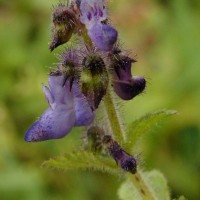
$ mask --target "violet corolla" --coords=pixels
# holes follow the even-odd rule
[[[88,31],[88,35],[89,35],[92,41],[99,50],[104,51],[111,51],[113,47],[117,40],[118,34],[118,32],[111,26],[107,24],[107,19],[108,15],[104,0],[82,0],[80,4],[80,9],[82,16],[81,14],[80,20],[86,27]]]
[[[117,51],[114,47],[113,53],[114,52],[111,56],[111,62],[112,76],[113,80],[112,81],[114,90],[118,96],[124,100],[130,100],[132,99],[139,94],[142,93],[145,88],[146,84],[146,81],[143,76],[132,76],[131,69],[132,63],[136,62],[136,60],[129,57],[125,55],[123,55],[123,53],[117,49]]]
[[[69,81],[66,81],[63,86],[63,75],[50,75],[49,80],[49,88],[43,85],[43,90],[46,98],[50,107],[45,111],[42,115],[28,130],[25,136],[25,140],[29,142],[40,141],[51,139],[56,139],[64,137],[74,126],[84,126],[89,125],[93,121],[95,114],[91,109],[87,101],[83,95],[80,91],[78,86],[74,83],[71,92],[70,87]]]

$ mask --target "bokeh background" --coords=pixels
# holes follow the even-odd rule
[[[183,194],[190,200],[200,200],[200,0],[111,0],[109,4],[112,22],[119,31],[121,41],[126,49],[132,49],[137,55],[139,62],[134,65],[132,73],[145,76],[149,82],[146,92],[130,102],[124,103],[124,120],[127,125],[134,119],[146,113],[164,108],[177,110],[180,114],[172,117],[166,122],[144,138],[142,142],[143,150],[141,155],[144,162],[144,167],[148,170],[155,168],[163,172],[167,179],[173,197]],[[5,200],[61,200],[65,199],[74,200],[98,200],[117,199],[117,190],[122,180],[110,175],[92,172],[58,172],[50,171],[40,168],[42,161],[54,156],[70,151],[78,147],[81,142],[81,134],[80,129],[75,129],[64,139],[31,144],[24,142],[23,138],[27,129],[32,123],[44,110],[47,106],[41,88],[41,82],[46,83],[49,69],[57,60],[53,53],[49,53],[48,46],[50,38],[50,20],[52,5],[56,4],[57,0],[0,0],[0,199]],[[59,49],[54,52],[59,54]]]

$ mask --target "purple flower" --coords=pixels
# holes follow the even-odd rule
[[[103,0],[81,0],[80,7],[80,9],[82,14],[80,18],[81,22],[85,25],[88,30],[92,28],[97,22],[101,22],[106,20],[108,16],[107,10],[105,5],[105,1]]]
[[[111,67],[113,71],[112,75],[113,77],[113,86],[114,90],[119,97],[124,100],[130,100],[139,94],[144,90],[146,85],[146,81],[143,76],[133,76],[132,78],[131,67],[132,63],[137,61],[126,56],[122,56],[118,54],[120,53],[116,53],[112,58],[111,56],[112,61],[111,63]]]
[[[118,80],[113,80],[113,84],[114,90],[118,96],[124,100],[130,100],[139,94],[144,90],[146,85],[146,81],[145,81],[144,77],[140,76],[135,76],[128,80],[124,80],[116,79]]]
[[[117,40],[118,34],[118,33],[114,28],[109,25],[105,24],[105,20],[106,21],[108,16],[107,11],[104,0],[82,0],[80,4],[80,9],[82,14],[80,18],[81,22],[85,25],[88,31],[88,34],[93,42],[97,48],[103,51],[111,51],[113,47]]]
[[[38,141],[42,141],[50,139],[56,139],[64,137],[65,135],[69,133],[73,126],[83,126],[88,125],[92,122],[94,118],[94,114],[88,104],[82,93],[80,91],[77,85],[73,84],[72,91],[70,91],[70,85],[68,80],[63,87],[63,75],[51,75],[49,79],[49,88],[43,85],[43,90],[46,98],[50,106],[34,124],[30,127],[26,133],[25,137],[25,141],[31,142]]]
[[[116,30],[112,27],[108,25],[100,23],[96,23],[92,28],[88,30],[88,33],[91,39],[94,43],[97,48],[103,51],[108,51],[112,50],[113,46],[115,43],[117,39],[118,34]]]
[[[113,77],[115,77],[117,79],[123,80],[127,80],[131,79],[132,76],[131,71],[131,67],[133,62],[134,62],[136,61],[126,56],[122,57],[118,55],[117,54],[115,58],[114,56],[114,61],[112,65],[113,70],[114,68]]]

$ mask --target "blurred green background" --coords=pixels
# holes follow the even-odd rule
[[[146,92],[130,102],[124,103],[123,115],[126,125],[134,119],[148,112],[164,108],[177,110],[179,115],[171,117],[168,121],[143,139],[141,156],[144,161],[144,167],[149,170],[154,168],[159,169],[165,174],[173,197],[183,194],[190,200],[200,200],[200,0],[116,0],[109,2],[111,18],[113,23],[119,31],[121,41],[126,49],[133,49],[133,54],[137,54],[139,62],[134,65],[133,70],[134,75],[144,75],[148,81]],[[51,54],[48,49],[48,44],[50,40],[50,25],[51,7],[58,1],[54,0],[36,0],[32,1],[22,0],[0,0],[0,140],[0,200],[42,200],[46,199],[53,200],[61,200],[65,199],[74,200],[98,200],[117,199],[117,190],[122,180],[110,175],[92,172],[55,172],[39,168],[42,161],[54,156],[71,151],[79,146],[81,142],[81,129],[75,129],[64,139],[31,144],[24,142],[23,138],[27,129],[38,116],[43,112],[47,105],[42,93],[41,82],[47,83],[47,74],[51,65],[57,61],[53,53]]]

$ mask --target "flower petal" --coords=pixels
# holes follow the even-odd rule
[[[134,60],[126,56],[122,57],[117,57],[117,55],[113,63],[113,64],[112,68],[113,66],[115,73],[113,73],[113,76],[118,79],[126,81],[126,80],[130,80],[132,78],[131,69],[132,64],[134,61]]]
[[[64,80],[64,79],[63,75],[51,75],[48,80],[50,89],[52,94],[54,98],[56,103],[61,104],[67,104],[69,107],[73,107],[73,98],[70,89],[70,85],[68,81],[67,80],[63,86]]]
[[[105,1],[103,0],[82,0],[80,5],[80,9],[82,14],[80,18],[81,22],[85,25],[87,29],[91,29],[91,27],[95,25],[97,22],[101,22],[107,19],[108,13],[107,15],[107,10],[105,6]]]
[[[50,108],[48,108],[43,114],[27,131],[24,139],[28,142],[34,142],[47,140],[52,139],[56,139],[64,137],[67,133],[69,133],[73,126],[74,126],[75,120],[75,114],[73,109],[68,109],[63,105],[58,105],[54,111]]]
[[[78,86],[74,83],[73,88],[72,86],[72,91],[74,99],[74,106],[76,117],[75,127],[76,126],[86,126],[91,124],[95,117],[95,113],[92,110],[87,100],[83,94],[80,90]]]
[[[53,105],[55,101],[54,102],[54,98],[49,88],[46,86],[42,84],[42,88],[45,96],[47,100],[49,105],[50,105],[53,110],[54,106],[55,105]]]
[[[145,88],[146,84],[146,80],[141,76],[135,76],[130,80],[126,81],[120,80],[113,80],[113,86],[115,91],[118,96],[124,100],[130,100],[142,92]]]
[[[103,51],[108,51],[112,50],[113,47],[117,40],[118,34],[118,33],[114,28],[108,25],[100,23],[96,23],[91,29],[89,29],[88,33],[91,39],[94,43],[97,48]]]

